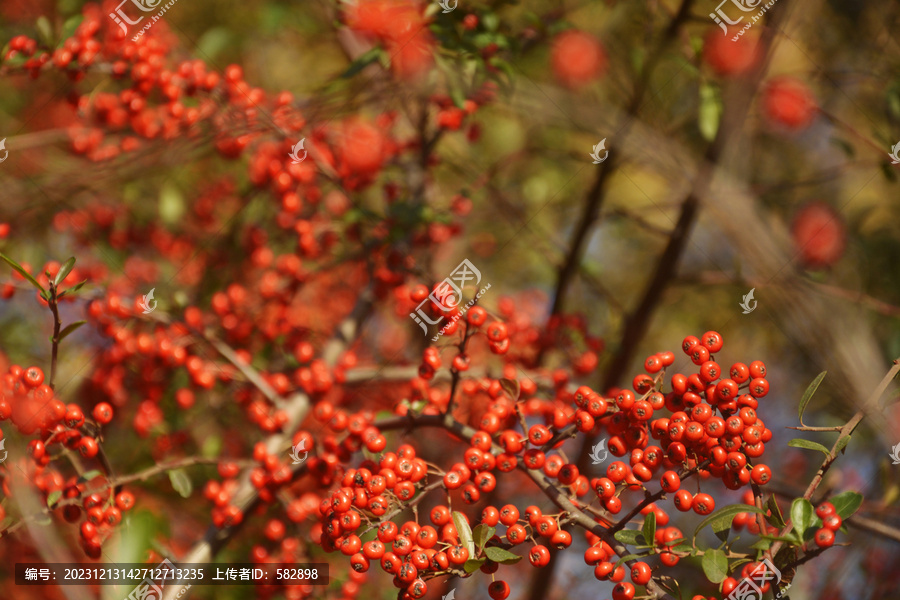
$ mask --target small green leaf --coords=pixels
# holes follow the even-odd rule
[[[170,481],[174,490],[180,494],[184,498],[189,498],[193,490],[192,482],[183,469],[175,469],[168,472]]]
[[[644,543],[644,539],[641,531],[635,530],[623,529],[614,534],[615,539],[620,542],[627,545],[639,545]]]
[[[46,292],[44,289],[31,274],[26,271],[20,264],[1,253],[0,254],[0,258],[9,264],[12,268],[18,272],[36,288],[45,296]]]
[[[705,141],[711,141],[716,138],[723,110],[722,100],[716,87],[708,83],[702,83],[699,92],[699,99],[698,124],[701,135]]]
[[[836,452],[843,452],[845,448],[849,442],[852,436],[848,434],[849,435],[839,438],[836,447]]]
[[[726,555],[722,550],[715,549],[711,549],[706,551],[702,558],[701,565],[708,580],[717,584],[722,582],[728,576],[728,561]]]
[[[512,553],[500,547],[491,546],[484,549],[486,555],[491,561],[503,564],[513,564],[519,561],[522,557]]]
[[[77,293],[87,282],[87,278],[77,284],[61,292],[57,297],[61,298],[67,295]]]
[[[463,91],[460,87],[455,86],[451,86],[449,92],[450,97],[454,104],[457,108],[462,109],[465,107],[465,95]]]
[[[792,502],[790,514],[794,530],[799,534],[802,538],[807,529],[811,527],[816,518],[813,506],[809,501],[803,498],[797,498]]]
[[[476,559],[470,559],[465,562],[464,567],[465,572],[470,574],[476,571],[486,562],[487,558],[478,558]]]
[[[350,66],[340,77],[346,79],[350,78],[360,72],[368,66],[379,60],[383,50],[379,47],[374,47],[360,56],[352,62]]]
[[[84,19],[83,15],[79,14],[69,18],[63,23],[60,39],[65,40],[73,36],[78,27]]]
[[[57,342],[60,342],[83,325],[88,322],[84,320],[80,320],[72,323],[66,326],[60,333]]]
[[[85,483],[90,481],[105,474],[99,470],[91,470],[84,473],[78,478],[78,483]]]
[[[836,512],[840,516],[842,520],[845,520],[856,512],[860,506],[863,500],[863,496],[857,492],[847,491],[832,497],[828,500],[835,508]]]
[[[680,543],[670,548],[673,552],[690,552],[691,554],[695,554],[695,549],[692,545],[685,543]]]
[[[473,531],[473,538],[477,548],[483,548],[486,544],[494,535],[496,531],[495,527],[490,527],[482,523],[476,526]]]
[[[733,518],[738,514],[745,512],[759,514],[765,512],[756,507],[742,504],[733,505],[727,506],[713,513],[704,519],[696,528],[693,537],[695,538],[703,528],[710,524],[715,523],[720,527],[719,521],[726,522],[730,528]]]
[[[807,405],[826,375],[827,371],[824,371],[819,374],[807,388],[801,398],[799,405],[798,414],[801,423],[802,425],[802,418]]]
[[[766,503],[767,508],[771,511],[771,515],[767,516],[767,521],[774,526],[780,529],[784,528],[786,525],[784,518],[775,498],[774,494],[769,497]]]
[[[646,543],[652,543],[655,541],[656,521],[655,512],[650,511],[646,516],[642,528],[643,537]]]
[[[62,491],[58,490],[50,493],[47,498],[47,506],[51,508],[59,501],[62,495]]]
[[[760,539],[752,545],[750,547],[757,550],[764,550],[762,551],[768,550],[771,546],[773,542],[769,539]]]
[[[815,450],[822,452],[827,456],[830,456],[830,452],[824,445],[812,441],[800,438],[795,438],[788,443],[788,446],[797,448],[801,448]]]
[[[623,562],[630,560],[638,559],[643,557],[643,555],[637,554],[630,554],[622,557],[614,564],[614,569],[618,568]]]
[[[37,19],[36,26],[37,31],[41,40],[46,46],[51,48],[55,46],[53,31],[50,21],[46,16],[42,16]]]
[[[457,530],[461,544],[467,548],[470,556],[474,557],[476,554],[474,541],[472,531],[464,514],[455,510],[452,514],[452,518],[454,525]]]
[[[519,399],[520,391],[519,381],[505,378],[499,380],[501,387],[514,402]]]
[[[68,259],[64,265],[62,265],[59,271],[54,279],[54,284],[58,287],[60,283],[62,283],[69,274],[74,266],[77,259],[73,256]]]

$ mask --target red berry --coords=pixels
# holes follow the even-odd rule
[[[837,262],[843,254],[846,246],[846,229],[842,217],[830,206],[822,202],[813,202],[803,207],[795,216],[792,222],[791,232],[795,248],[800,254],[801,262],[808,267],[815,268],[827,267]]]
[[[835,536],[834,531],[827,528],[820,528],[815,534],[814,538],[815,542],[819,547],[824,548],[830,547],[834,544]]]
[[[504,581],[496,580],[491,583],[488,588],[489,596],[494,600],[504,600],[510,596],[510,586]]]
[[[823,502],[815,510],[816,514],[819,518],[824,520],[827,517],[835,513],[835,508],[832,503],[828,502]]]
[[[773,122],[791,129],[799,129],[804,128],[810,124],[818,109],[816,102],[807,86],[799,80],[788,77],[780,77],[769,81],[763,92],[763,105],[768,116]]]
[[[592,81],[604,73],[607,66],[607,58],[606,53],[599,41],[589,34],[575,30],[569,30],[558,35],[553,42],[551,52],[551,61],[553,73],[562,84],[572,88],[578,88]]]

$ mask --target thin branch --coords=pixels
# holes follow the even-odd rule
[[[79,496],[59,501],[51,507],[47,507],[38,512],[27,515],[17,522],[12,524],[0,532],[0,538],[7,536],[28,522],[35,520],[60,508],[72,505],[81,505],[84,497],[93,493],[100,492],[136,481],[145,481],[157,475],[176,469],[199,465],[219,464],[223,459],[194,456],[167,463],[161,463],[133,474],[110,478],[101,485],[85,489]],[[237,460],[233,461],[240,466],[255,466],[257,462],[248,460]]]
[[[809,500],[814,494],[832,463],[836,460],[838,453],[838,448],[844,438],[849,437],[865,416],[868,409],[874,406],[890,384],[900,371],[900,358],[894,360],[891,368],[858,412],[842,427],[839,435],[827,456],[803,495],[804,499]],[[770,557],[776,556],[779,549],[783,546],[783,542],[775,541],[768,551]],[[778,537],[784,537],[791,532],[794,523],[790,523],[783,528]]]

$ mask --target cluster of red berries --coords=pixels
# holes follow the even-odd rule
[[[37,488],[47,500],[54,493],[65,500],[82,497],[85,518],[80,527],[82,545],[87,555],[93,558],[100,558],[100,541],[109,535],[111,528],[121,521],[121,512],[130,509],[134,504],[134,497],[127,491],[105,497],[97,492],[84,496],[87,481],[73,476],[67,481],[51,463],[51,454],[55,448],[60,446],[78,451],[85,458],[90,459],[96,457],[100,449],[96,436],[102,426],[112,422],[114,412],[112,406],[105,402],[98,403],[92,411],[93,423],[88,423],[79,405],[65,404],[57,398],[45,379],[43,371],[36,365],[25,369],[13,364],[0,379],[0,422],[9,419],[20,432],[26,435],[39,434],[39,439],[32,439],[27,446],[30,465],[22,464]],[[62,508],[62,515],[69,523],[81,519],[82,509],[72,503]],[[9,495],[9,480],[3,479],[4,494]]]
[[[822,521],[822,527],[818,529],[814,535],[814,540],[817,546],[821,548],[827,548],[833,545],[836,533],[841,527],[843,523],[842,518],[837,513],[834,505],[829,502],[823,502],[816,508],[815,513],[818,518]]]

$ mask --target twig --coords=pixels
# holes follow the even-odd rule
[[[860,410],[841,428],[840,433],[818,471],[804,493],[803,498],[807,500],[811,498],[822,481],[825,474],[837,457],[839,445],[843,438],[850,436],[866,414],[867,409],[875,405],[900,370],[900,358],[893,360],[893,365]],[[768,551],[770,557],[775,557],[778,551],[784,544],[780,541],[775,541]],[[793,523],[789,523],[780,532],[778,537],[784,537],[792,531]]]

